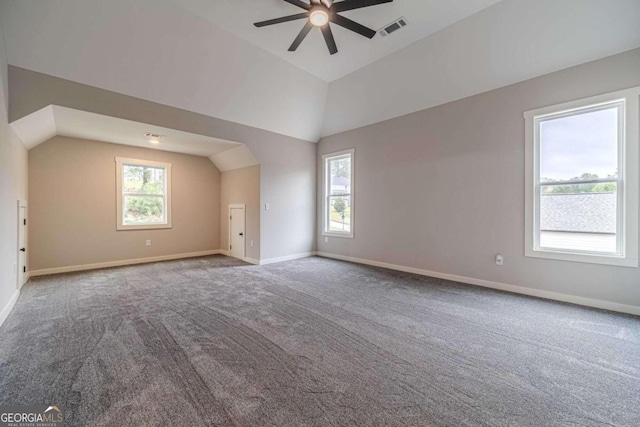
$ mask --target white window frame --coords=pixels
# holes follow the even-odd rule
[[[355,199],[355,149],[345,150],[326,154],[322,156],[323,178],[323,228],[322,235],[326,236],[346,238],[354,238]],[[330,197],[330,180],[329,161],[338,158],[349,156],[351,159],[351,173],[350,182],[351,186],[350,201],[351,204],[350,231],[346,232],[334,231],[329,231],[330,217],[329,201]]]
[[[525,181],[525,255],[531,257],[629,267],[638,267],[638,216],[639,182],[640,106],[640,87],[629,89],[587,98],[525,112]],[[618,211],[617,239],[619,245],[616,253],[609,254],[565,249],[542,248],[539,241],[540,205],[540,145],[539,124],[546,119],[573,115],[577,113],[601,109],[621,103],[619,127],[618,166]]]
[[[116,167],[116,188],[117,230],[121,231],[126,230],[140,230],[163,229],[168,229],[172,228],[171,202],[171,176],[172,164],[168,163],[128,158],[115,157]],[[166,222],[158,224],[124,224],[123,199],[123,165],[129,165],[146,167],[163,168],[165,181],[163,202]]]

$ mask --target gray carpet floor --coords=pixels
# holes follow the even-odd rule
[[[65,410],[66,425],[119,426],[559,426],[640,425],[640,318],[526,297],[435,279],[320,258],[310,258],[267,266],[250,266],[224,256],[211,257],[36,278],[27,283],[10,317],[0,329],[0,404],[57,404]]]

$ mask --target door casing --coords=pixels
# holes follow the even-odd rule
[[[17,244],[17,289],[21,289],[26,282],[27,278],[26,266],[27,264],[27,254],[26,250],[28,249],[27,240],[27,202],[18,199],[17,206],[18,220],[17,237],[18,235]],[[24,247],[25,251],[21,251]]]
[[[228,244],[229,256],[233,256],[232,253],[232,245],[233,241],[232,230],[232,210],[241,210],[241,217],[240,221],[242,221],[243,237],[242,241],[241,252],[236,258],[243,259],[246,257],[246,204],[229,204],[229,213],[228,240]],[[238,211],[234,213],[238,216]]]

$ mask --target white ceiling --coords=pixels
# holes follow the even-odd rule
[[[326,104],[323,137],[429,108],[622,52],[640,47],[640,0],[503,0],[495,5],[444,29],[341,79],[331,83]]]
[[[327,83],[168,0],[1,0],[0,5],[0,24],[4,33],[9,64],[108,90],[309,141],[317,141],[320,137]]]
[[[244,144],[243,144],[167,128],[58,106],[50,105],[11,123],[13,129],[28,149],[38,146],[56,135],[118,144],[207,157],[222,171],[230,170],[253,165],[259,163]],[[161,139],[144,136],[147,132],[163,136]],[[160,143],[152,144],[153,139]]]
[[[370,40],[336,25],[331,25],[339,52],[331,57],[320,31],[316,29],[311,32],[296,52],[288,52],[289,47],[304,25],[304,21],[300,20],[256,29],[253,23],[279,17],[301,13],[303,10],[282,0],[171,0],[215,24],[308,72],[328,82],[338,79],[409,45],[495,3],[500,0],[395,0],[391,3],[345,12],[341,14],[376,31],[403,16],[408,20],[409,25],[387,37],[376,36]]]
[[[9,64],[206,115],[314,142],[319,138],[428,108],[624,51],[640,47],[640,0],[405,0],[348,13],[350,17],[376,29],[404,14],[410,26],[386,38],[365,39],[336,27],[335,34],[341,53],[329,56],[320,34],[312,34],[292,56],[286,50],[298,31],[299,23],[287,23],[277,27],[254,28],[252,22],[298,12],[296,8],[278,0],[1,0],[0,21],[5,37]]]

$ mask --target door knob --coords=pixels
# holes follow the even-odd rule
[[[239,233],[240,236],[243,236],[245,234],[243,233]]]
[[[20,251],[22,252],[26,252],[26,248],[21,248]]]

